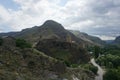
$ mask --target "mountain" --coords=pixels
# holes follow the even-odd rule
[[[5,38],[0,38],[0,71],[0,80],[71,80],[75,77],[78,77],[78,79],[82,79],[81,78],[85,80],[93,80],[94,76],[90,71],[86,71],[82,69],[78,68],[74,69],[68,68],[66,66],[63,62],[52,57],[46,55],[42,52],[39,51],[34,48],[22,48],[19,46],[17,46],[16,39],[12,37],[3,37]],[[23,45],[23,44],[24,43],[20,44]]]
[[[115,42],[113,43],[120,44],[120,36],[116,37],[117,38],[113,41]]]
[[[44,24],[40,26],[36,26],[31,28],[23,29],[22,31],[18,32],[2,33],[1,32],[0,36],[4,37],[2,36],[10,36],[18,38],[22,38],[32,43],[32,44],[36,44],[36,43],[40,41],[38,40],[48,39],[52,39],[64,41],[73,43],[71,42],[73,42],[78,44],[84,47],[84,46],[88,45],[92,45],[101,44],[103,43],[100,39],[96,37],[92,37],[86,34],[82,34],[83,37],[81,37],[81,32],[78,37],[78,34],[77,37],[75,35],[77,34],[74,34],[69,31],[65,29],[64,28],[62,25],[52,20],[49,20],[44,23]]]
[[[99,38],[94,36],[88,35],[87,33],[79,32],[81,31],[72,30],[68,30],[71,32],[77,37],[83,40],[83,41],[87,41],[86,42],[91,44],[91,45],[104,46],[105,45],[105,41],[103,41]]]
[[[16,32],[4,33],[0,34],[0,36],[11,36],[19,38],[23,38],[27,40],[28,41],[33,42],[31,43],[37,42],[41,39],[59,39],[65,41],[66,41],[67,37],[70,35],[70,36],[72,39],[73,40],[79,43],[81,42],[79,41],[83,41],[79,39],[73,35],[73,34],[66,30],[64,28],[62,25],[54,21],[50,20],[46,21],[43,25],[39,26],[37,26],[30,28],[25,29],[20,32]]]
[[[119,37],[115,37],[117,38],[111,42],[110,45],[114,45],[115,46],[120,47],[120,36],[117,36]]]

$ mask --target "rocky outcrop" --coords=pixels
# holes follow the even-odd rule
[[[88,56],[90,55],[88,55],[86,50],[82,48],[78,45],[74,43],[71,43],[63,41],[56,40],[50,39],[46,39],[44,40],[40,40],[36,46],[36,50],[37,48],[38,50],[43,52],[47,55],[63,61],[67,62],[71,64],[75,64],[75,63],[79,64],[80,63],[84,63],[88,62],[90,57]]]

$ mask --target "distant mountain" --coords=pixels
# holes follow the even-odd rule
[[[120,44],[120,36],[116,37],[117,38],[113,41],[115,42],[113,43]]]
[[[91,45],[96,45],[101,46],[105,45],[105,41],[103,41],[99,38],[94,36],[88,35],[87,33],[79,32],[81,31],[72,30],[68,30],[71,32],[77,37],[87,42],[93,44]]]
[[[96,37],[90,36],[84,33],[77,32],[77,35],[76,32],[72,31],[71,32],[65,29],[64,28],[62,25],[52,20],[49,20],[47,21],[42,25],[40,26],[36,26],[31,28],[23,29],[22,31],[18,32],[17,32],[1,33],[0,36],[10,36],[18,38],[22,38],[34,44],[38,42],[40,41],[38,40],[49,39],[59,40],[63,41],[70,42],[72,43],[73,42],[79,44],[84,47],[84,46],[89,45],[103,45],[104,43],[103,41]]]
[[[108,44],[112,44],[114,40],[103,40]]]

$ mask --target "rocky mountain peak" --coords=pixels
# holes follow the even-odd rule
[[[64,28],[61,24],[55,21],[51,20],[48,20],[40,27],[44,28],[55,29],[59,29],[63,30]]]

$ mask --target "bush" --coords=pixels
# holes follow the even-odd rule
[[[80,65],[78,64],[71,64],[71,67],[74,68],[78,67]]]
[[[31,48],[33,46],[31,44],[27,42],[23,39],[16,39],[16,46],[22,48],[22,49],[25,48]]]
[[[89,70],[90,70],[95,74],[97,74],[98,68],[94,66],[89,66]]]
[[[64,61],[65,65],[68,67],[70,67],[71,63],[67,61]]]
[[[83,68],[91,71],[95,74],[97,74],[98,68],[90,64],[86,64],[82,66]]]
[[[104,76],[104,80],[120,80],[120,71],[119,71],[116,69],[111,69],[107,70],[107,71]]]

